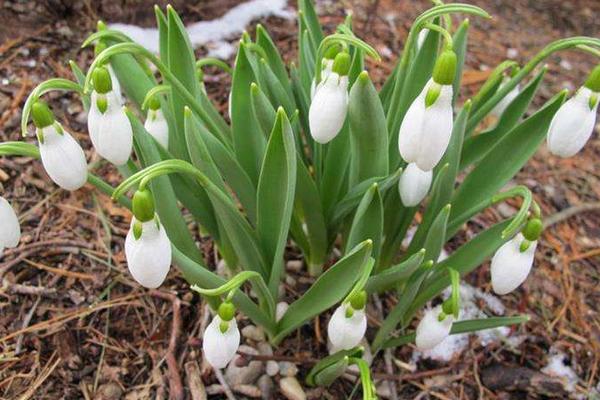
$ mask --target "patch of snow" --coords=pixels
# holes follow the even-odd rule
[[[548,364],[540,371],[543,373],[553,377],[560,378],[565,389],[570,392],[574,392],[579,378],[571,366],[565,364],[566,356],[561,352],[551,348],[549,353]]]
[[[213,20],[196,22],[186,27],[192,47],[206,46],[208,50],[208,56],[229,59],[235,52],[235,47],[226,40],[237,38],[253,20],[274,15],[288,20],[294,17],[294,13],[286,9],[288,0],[251,0],[233,7],[221,17]],[[133,25],[116,23],[108,25],[110,29],[121,31],[133,40],[153,52],[158,53],[159,49],[158,29],[152,28],[143,28]]]

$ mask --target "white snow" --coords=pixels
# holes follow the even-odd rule
[[[578,381],[578,377],[574,370],[569,366],[565,364],[566,355],[557,350],[551,348],[549,352],[548,364],[540,371],[543,373],[561,379],[561,380],[566,391],[575,392],[575,387]]]
[[[294,17],[294,13],[286,9],[288,0],[251,0],[233,7],[221,17],[213,20],[196,22],[186,27],[193,47],[206,46],[208,50],[208,56],[217,57],[223,59],[229,59],[235,52],[235,47],[227,41],[239,37],[248,25],[253,21],[264,17],[273,16],[289,19]],[[153,52],[158,53],[159,49],[158,30],[154,28],[142,28],[134,25],[115,23],[109,24],[109,28],[123,32],[133,40]]]

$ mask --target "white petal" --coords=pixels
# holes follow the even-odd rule
[[[348,95],[347,91],[348,79],[345,75],[341,79],[337,73],[331,73],[324,82],[317,90],[309,111],[309,122],[311,134],[315,141],[322,144],[326,143],[335,138],[343,126],[346,117],[348,106]]]
[[[491,114],[495,116],[496,118],[500,118],[506,109],[518,95],[520,91],[518,85],[510,91],[505,97],[500,100],[496,106],[492,109]],[[498,87],[498,91],[511,79],[505,78],[504,82]]]
[[[314,99],[315,94],[318,88],[319,88],[322,87],[323,83],[328,77],[332,72],[333,64],[333,60],[330,60],[324,59],[323,62],[324,65],[321,74],[321,82],[318,86],[315,84],[315,80],[313,79],[311,83],[311,102],[313,98]]]
[[[134,217],[132,225],[126,237],[125,244],[125,253],[129,270],[135,280],[141,285],[147,288],[157,288],[163,283],[170,269],[172,254],[170,242],[162,225],[158,224],[153,220],[142,223],[142,233],[139,239],[135,239],[133,232]]]
[[[426,310],[422,319],[419,323],[416,330],[416,345],[419,350],[427,350],[432,348],[443,341],[449,334],[454,320],[453,316],[449,315],[442,321],[437,320],[441,310],[441,306],[438,306],[432,309]]]
[[[352,317],[346,319],[346,309],[350,304],[343,304],[336,309],[329,322],[328,327],[328,337],[332,344],[335,351],[352,349],[358,345],[364,336],[366,330],[367,324],[366,316],[364,310],[354,310]]]
[[[423,171],[414,163],[409,163],[399,179],[399,191],[402,202],[405,207],[413,207],[419,204],[425,197],[429,191],[432,179],[432,171]]]
[[[217,314],[206,329],[203,336],[203,350],[205,358],[212,367],[218,369],[224,368],[231,360],[235,355],[240,343],[240,334],[235,319],[230,320],[227,332],[222,333],[220,329],[221,319]]]
[[[533,263],[535,251],[537,245],[536,241],[532,242],[526,251],[520,253],[520,246],[524,238],[522,234],[518,234],[512,239],[501,246],[494,255],[491,262],[491,277],[492,287],[495,293],[502,295],[509,293],[519,287],[526,279],[531,269]]]
[[[132,150],[133,142],[133,134],[131,125],[126,115],[117,98],[113,92],[106,94],[108,106],[104,114],[97,109],[96,101],[98,94],[93,91],[91,99],[90,111],[88,115],[88,128],[91,141],[98,154],[112,163],[118,166],[125,164],[128,160]]]
[[[425,28],[420,30],[417,39],[417,49],[420,49],[425,41],[429,32],[429,29]]]
[[[16,247],[20,239],[21,233],[19,222],[16,213],[8,201],[4,198],[0,196],[0,249],[7,247]]]
[[[419,154],[415,161],[421,170],[427,171],[432,169],[436,166],[443,156],[446,150],[451,137],[453,122],[452,97],[452,85],[442,85],[440,94],[434,104],[425,109],[421,134],[419,141]]]
[[[421,136],[422,132],[423,120],[425,113],[425,96],[432,81],[430,80],[425,86],[417,98],[413,102],[407,111],[402,121],[399,133],[398,145],[400,154],[404,160],[410,163],[414,162],[417,160],[419,153]]]
[[[76,190],[83,186],[87,179],[87,165],[85,155],[81,147],[75,139],[63,128],[63,133],[59,134],[54,126],[51,125],[42,129],[43,139],[43,143],[39,143],[40,154],[43,165],[50,178],[59,186],[67,190]]]
[[[289,308],[289,304],[286,302],[282,301],[282,302],[277,303],[276,308],[276,320],[278,323],[280,319],[281,320],[285,314],[288,308]]]
[[[168,129],[168,125],[166,120],[161,110],[159,109],[157,110],[149,110],[147,116],[144,126],[147,132],[155,138],[164,148],[168,148],[169,133]]]
[[[580,151],[589,139],[593,131],[595,123],[597,110],[599,101],[594,108],[590,110],[589,103],[589,99],[592,93],[588,88],[583,87],[578,90],[575,96],[570,99],[563,104],[554,116],[550,125],[548,136],[548,145],[549,149],[552,153],[561,157],[571,157]]]

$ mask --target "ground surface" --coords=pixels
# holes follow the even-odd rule
[[[221,387],[211,370],[202,363],[199,335],[209,315],[174,268],[163,288],[149,293],[135,284],[127,273],[122,248],[130,215],[88,187],[70,194],[51,185],[39,163],[20,158],[0,160],[0,193],[15,203],[24,231],[19,249],[6,251],[0,262],[0,397],[8,399],[25,398],[164,398],[177,392],[179,377],[186,397],[197,396],[205,390],[219,398]],[[525,338],[516,348],[500,343],[485,347],[476,341],[450,362],[419,361],[415,369],[410,365],[411,347],[396,350],[389,370],[380,359],[373,367],[376,377],[394,380],[398,398],[487,399],[585,396],[598,384],[600,349],[600,215],[598,211],[600,143],[596,134],[578,157],[564,160],[550,156],[544,146],[515,179],[532,189],[546,216],[562,210],[580,211],[573,216],[558,213],[557,222],[545,231],[537,252],[536,265],[527,283],[516,293],[502,298],[509,313],[529,313],[533,320],[517,331]],[[90,54],[78,47],[99,19],[153,26],[153,14],[150,2],[124,1],[72,2],[49,0],[37,2],[0,1],[0,140],[17,140],[21,107],[29,91],[42,80],[55,76],[70,77],[67,61],[74,58],[81,66],[89,62]],[[600,33],[600,3],[596,1],[526,1],[474,0],[495,16],[492,21],[474,20],[470,40],[465,93],[473,91],[485,76],[484,70],[509,56],[522,63],[551,39],[582,34],[598,37]],[[355,1],[321,3],[322,21],[331,29],[342,19],[343,7],[354,10],[357,33],[389,56],[370,73],[380,78],[390,70],[413,18],[428,5],[426,1]],[[260,360],[279,361],[280,374],[271,379],[262,378],[259,387],[266,389],[271,381],[273,397],[278,399],[283,374],[295,375],[301,383],[315,357],[326,354],[325,331],[326,315],[316,322]],[[574,88],[581,84],[592,65],[589,56],[564,52],[549,59],[549,73],[537,105],[563,87]],[[69,129],[89,147],[82,108],[70,95],[54,94],[49,97],[53,109]],[[568,395],[558,382],[540,373],[554,351],[560,351],[577,375],[575,391]],[[222,0],[190,5],[183,1],[172,2],[188,22],[217,17],[238,1]],[[272,18],[264,22],[285,54],[293,57],[295,22]],[[350,380],[339,380],[328,389],[306,389],[309,398],[345,399],[355,386]],[[209,94],[224,108],[230,81],[221,74],[207,77]],[[291,267],[286,289],[291,301],[306,283],[307,274]],[[468,278],[471,284],[489,291],[489,272],[486,265]],[[485,212],[477,222],[487,224],[514,210],[509,206]],[[234,387],[237,397],[258,395],[256,383]],[[98,172],[114,185],[119,178],[110,166],[100,165]],[[201,244],[212,261],[211,243],[203,238]],[[264,362],[253,361],[251,370],[262,371]],[[374,327],[379,319],[375,310],[369,312]],[[99,160],[90,150],[87,159]],[[394,300],[383,298],[384,308]],[[390,389],[380,382],[382,393]]]

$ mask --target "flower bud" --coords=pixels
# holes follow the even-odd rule
[[[155,213],[154,201],[153,197],[151,193],[147,188],[142,190],[138,190],[134,193],[132,201],[132,210],[135,217],[138,221],[142,222],[146,222],[154,219]]]
[[[147,288],[157,288],[163,283],[170,269],[172,254],[170,242],[163,227],[157,219],[152,219],[145,222],[138,221],[135,217],[132,220],[131,226],[125,240],[125,253],[129,270],[135,280],[141,285]]]
[[[491,279],[492,287],[495,293],[502,295],[509,293],[519,287],[526,279],[532,267],[537,241],[527,241],[523,235],[519,233],[513,238],[501,246],[494,255],[491,262]],[[521,247],[525,243],[524,249]]]
[[[340,76],[337,72],[332,72],[319,86],[310,107],[309,114],[309,123],[311,135],[316,142],[323,144],[327,143],[335,138],[343,126],[346,118],[348,107],[348,76]]]
[[[328,327],[328,337],[333,346],[332,353],[342,350],[348,350],[357,346],[363,338],[366,331],[367,321],[364,307],[356,310],[351,303],[344,303],[336,309],[329,322]],[[363,296],[361,295],[357,301],[361,301]],[[363,300],[366,300],[366,292]]]
[[[17,246],[21,236],[21,231],[17,215],[11,205],[4,197],[0,196],[0,258],[5,247],[15,247]]]
[[[88,129],[92,143],[98,154],[112,163],[118,166],[125,164],[128,160],[132,150],[133,144],[133,133],[131,124],[122,106],[117,94],[113,90],[103,94],[93,90],[91,97],[91,103],[88,118]]]
[[[556,113],[553,118],[550,125],[547,140],[549,149],[552,153],[561,157],[571,157],[580,151],[591,136],[594,128],[598,106],[599,93],[591,90],[589,87],[585,86],[580,88],[574,96],[563,104]]]
[[[144,126],[146,130],[159,144],[165,148],[168,148],[169,136],[169,131],[168,124],[160,107],[160,103],[158,103],[158,108],[153,109],[151,104],[150,104],[146,120]]]
[[[429,191],[432,180],[432,171],[423,171],[414,163],[409,163],[403,172],[399,180],[399,191],[402,204],[406,207],[415,207],[423,200]]]
[[[450,49],[446,49],[439,55],[436,61],[432,75],[433,81],[441,85],[452,85],[456,74],[457,58],[456,53]]]
[[[417,327],[416,332],[416,345],[419,350],[429,350],[441,343],[450,333],[454,319],[454,317],[443,312],[441,305],[434,308],[426,310],[424,315]]]
[[[446,150],[451,136],[453,124],[452,96],[453,90],[451,85],[442,85],[430,80],[425,86],[419,95],[413,102],[407,111],[400,127],[398,145],[401,156],[407,163],[415,163],[423,171],[430,171],[438,164]]]
[[[218,315],[216,315],[206,329],[203,336],[203,349],[204,355],[207,361],[213,368],[218,369],[224,368],[231,361],[240,345],[240,333],[235,319],[233,318],[229,321],[225,321]]]

